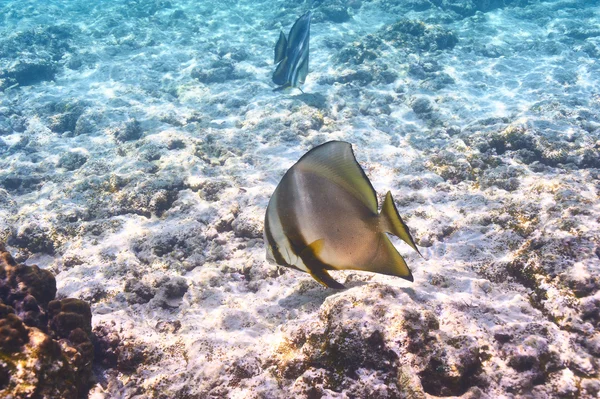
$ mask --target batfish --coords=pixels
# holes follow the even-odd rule
[[[360,270],[395,276],[413,281],[413,276],[404,259],[398,252],[386,234],[391,233],[404,241],[420,254],[406,225],[398,213],[391,192],[387,192],[380,213],[375,191],[364,171],[355,159],[351,144],[340,141],[331,141],[310,150],[286,172],[270,199],[264,220],[264,237],[268,261],[309,273],[317,281],[327,287],[339,289],[345,288],[328,274],[327,270]]]
[[[308,11],[295,22],[286,38],[283,32],[281,32],[275,47],[274,62],[277,66],[272,78],[274,83],[280,87],[275,90],[281,90],[294,87],[297,88],[304,83],[308,73],[309,53],[310,24],[312,16],[312,11]]]

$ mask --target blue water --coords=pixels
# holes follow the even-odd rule
[[[200,397],[301,397],[311,387],[320,395],[365,397],[383,387],[389,398],[404,391],[389,381],[401,372],[411,376],[416,391],[441,396],[482,393],[491,397],[598,397],[600,225],[600,7],[597,1],[555,0],[408,0],[226,1],[0,1],[0,238],[19,261],[40,265],[56,274],[60,294],[90,301],[96,326],[116,322],[135,344],[143,343],[153,355],[131,373],[143,394],[152,397],[194,394]],[[424,258],[394,240],[416,278],[413,284],[378,275],[347,271],[335,275],[349,290],[325,292],[310,276],[267,264],[262,236],[264,213],[271,194],[287,169],[308,150],[329,140],[347,140],[379,195],[390,191]],[[312,320],[324,320],[332,301],[341,301],[346,322],[354,326],[361,317],[347,309],[352,297],[365,311],[366,328],[377,321],[387,348],[397,354],[392,371],[361,358],[364,375],[306,353],[277,351],[271,345],[310,332]],[[308,76],[298,88],[274,92],[274,49],[281,31],[287,36],[295,20],[312,9]],[[413,352],[405,330],[388,328],[401,307],[440,319],[431,351]],[[481,356],[469,375],[462,365],[458,336],[473,339]],[[155,295],[148,301],[124,290],[125,280],[141,281]],[[378,286],[390,287],[399,301],[382,292],[380,301],[388,310],[380,315],[368,292]],[[95,386],[111,397],[127,397],[123,376],[110,376],[122,384]],[[183,278],[188,287],[181,296],[169,294],[169,280]],[[242,373],[237,360],[253,359]],[[289,370],[285,377],[268,368]],[[302,366],[287,369],[293,358]]]

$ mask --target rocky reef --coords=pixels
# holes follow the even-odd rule
[[[29,266],[17,263],[1,244],[0,247],[0,396],[7,398],[54,398],[77,399],[86,393],[90,386],[92,374],[92,364],[94,352],[91,332],[91,310],[86,302],[74,298],[56,299],[56,282],[53,274],[36,266]]]

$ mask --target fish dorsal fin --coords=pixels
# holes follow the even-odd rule
[[[384,227],[386,232],[388,232],[398,237],[404,241],[414,249],[421,255],[410,233],[408,228],[400,216],[394,203],[394,201],[390,191],[388,191],[382,206],[381,216],[385,222]]]
[[[287,40],[293,46],[294,44],[299,42],[300,38],[305,33],[304,31],[310,28],[310,24],[312,16],[312,11],[308,11],[303,15],[299,18],[296,21],[290,30]]]
[[[272,79],[275,84],[280,86],[290,82],[287,81],[288,63],[288,59],[286,56],[278,65],[273,75]]]
[[[375,215],[377,214],[377,200],[375,191],[363,170],[356,160],[350,144],[342,141],[331,141],[314,148],[306,154],[297,162],[296,166],[302,170],[318,175],[336,184],[359,200]]]
[[[287,44],[287,40],[283,32],[281,31],[280,30],[280,35],[275,47],[274,52],[274,64],[276,64],[283,60],[286,54]]]

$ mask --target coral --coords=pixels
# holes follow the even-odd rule
[[[13,309],[0,303],[0,349],[5,353],[10,353],[18,351],[23,344],[29,341],[29,338],[27,330],[21,319],[15,315]]]
[[[91,311],[88,304],[80,300],[71,298],[55,300],[56,286],[55,280],[51,273],[36,266],[29,266],[17,263],[7,251],[0,244],[0,361],[0,396],[18,398],[43,397],[74,399],[82,397],[89,388],[91,379],[91,370],[94,351],[91,339]]]
[[[17,264],[11,256],[0,245],[0,299],[4,304],[13,308],[19,317],[29,326],[44,329],[47,321],[45,310],[49,301],[53,299],[56,294],[56,283],[54,277],[49,271],[43,270],[36,266],[28,266],[21,264]]]

